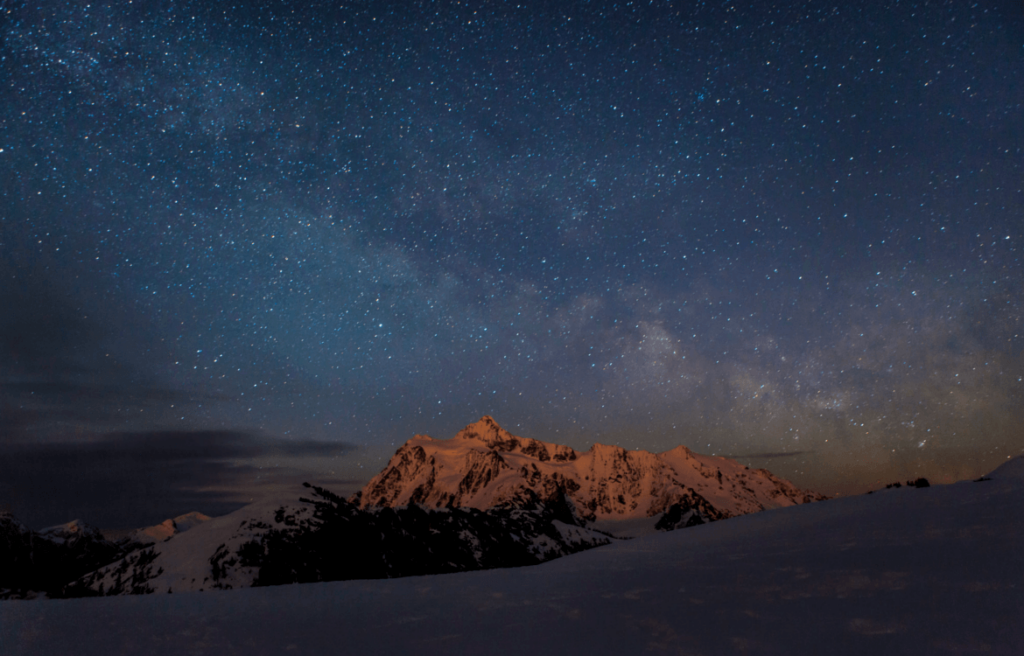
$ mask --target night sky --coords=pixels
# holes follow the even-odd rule
[[[1024,449],[1024,13],[1021,2],[435,2],[42,2],[0,4],[0,504],[34,528],[78,517],[105,527],[139,526],[192,510],[220,514],[277,485],[310,478],[350,492],[380,470],[393,450],[417,432],[445,439],[486,413],[517,434],[587,449],[594,441],[661,452],[678,444],[764,468],[825,494],[855,493],[919,475],[940,483],[981,475]]]

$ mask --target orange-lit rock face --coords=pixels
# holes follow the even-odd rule
[[[504,504],[514,504],[533,497],[548,501],[561,494],[568,497],[581,517],[600,520],[651,517],[684,500],[708,520],[732,516],[821,499],[820,495],[802,490],[764,470],[750,470],[731,459],[698,455],[683,446],[658,454],[599,444],[582,453],[569,447],[516,436],[501,428],[490,416],[464,428],[452,440],[439,440],[417,434],[399,449],[383,471],[366,484],[359,499],[360,506],[402,506],[414,503],[430,507],[468,507],[484,509]]]

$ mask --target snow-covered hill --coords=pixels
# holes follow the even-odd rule
[[[568,447],[512,435],[487,415],[446,441],[417,434],[399,449],[382,472],[373,478],[353,500],[363,507],[398,507],[413,503],[432,508],[461,507],[485,509],[504,504],[513,504],[534,495],[545,501],[567,495],[581,518],[608,528],[611,520],[663,519],[661,528],[673,528],[823,499],[821,495],[801,489],[763,469],[751,470],[728,458],[700,455],[683,446],[659,454],[598,444],[582,454]]]
[[[137,550],[75,582],[70,591],[73,595],[110,595],[200,591],[292,583],[372,578],[387,578],[535,564],[610,542],[610,537],[579,525],[568,505],[527,499],[522,505],[495,507],[485,511],[458,508],[427,511],[416,506],[363,510],[324,489],[308,485],[287,496],[267,499],[225,516],[201,522],[188,531]]]

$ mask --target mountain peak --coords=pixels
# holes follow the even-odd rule
[[[682,446],[661,454],[628,450],[620,446],[596,444],[581,454],[570,447],[517,436],[500,427],[492,416],[486,416],[464,428],[452,440],[410,440],[397,451],[386,468],[369,482],[355,502],[361,505],[399,507],[413,503],[429,507],[473,507],[481,510],[531,497],[547,502],[566,498],[581,516],[592,520],[654,517],[674,504],[694,512],[699,511],[704,521],[812,500],[816,497],[766,473],[750,472],[736,461],[695,454]]]
[[[608,445],[596,442],[594,442],[588,452],[596,454],[600,454],[622,456],[626,454],[627,450],[623,447],[615,445]]]
[[[492,447],[497,444],[514,441],[516,437],[504,429],[489,415],[485,415],[481,419],[474,423],[467,425],[454,437],[461,440],[472,439],[481,441]]]
[[[500,426],[491,416],[485,415],[479,421],[468,425],[454,437],[454,442],[474,441],[482,444],[492,451],[503,453],[515,453],[525,455],[543,462],[548,460],[563,461],[575,460],[578,455],[574,450],[567,446],[563,446],[514,435]]]

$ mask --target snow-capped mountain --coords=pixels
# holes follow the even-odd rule
[[[306,582],[399,577],[535,564],[611,542],[607,535],[579,526],[567,503],[539,503],[536,498],[525,499],[524,505],[495,507],[485,511],[473,509],[425,510],[417,506],[364,510],[322,488],[306,485],[289,498],[276,497],[245,507],[231,514],[206,521],[166,541],[154,543],[80,579],[68,591],[73,595],[105,595],[195,591]]]
[[[569,447],[512,435],[487,415],[446,441],[422,435],[415,436],[400,447],[383,471],[375,477],[352,499],[362,507],[399,507],[414,503],[430,508],[461,507],[485,509],[504,504],[514,504],[531,494],[544,501],[566,495],[581,518],[607,527],[610,520],[632,520],[658,517],[658,528],[667,529],[824,499],[821,495],[801,489],[763,469],[751,470],[728,458],[700,455],[683,446],[658,454],[595,443],[587,452],[578,452]]]

